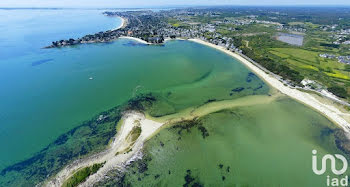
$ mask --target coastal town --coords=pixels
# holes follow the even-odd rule
[[[305,36],[307,32],[315,32],[302,24],[283,24],[277,21],[277,17],[271,17],[264,19],[257,15],[251,14],[237,17],[239,18],[225,17],[221,17],[225,12],[208,9],[175,9],[173,10],[161,11],[157,12],[151,11],[130,11],[120,12],[107,11],[102,13],[106,16],[113,17],[121,17],[123,21],[122,25],[116,29],[99,32],[95,34],[90,34],[80,38],[56,41],[45,48],[51,48],[68,46],[80,44],[110,42],[122,37],[127,37],[138,40],[146,44],[152,44],[161,45],[167,40],[179,38],[184,39],[189,39],[194,38],[205,41],[240,55],[257,65],[262,69],[280,80],[291,87],[304,89],[305,85],[301,84],[302,80],[306,80],[313,79],[317,84],[322,85],[322,89],[314,89],[313,91],[331,98],[337,102],[341,100],[336,97],[347,98],[347,94],[340,87],[332,88],[334,84],[328,84],[328,82],[321,82],[317,81],[312,77],[307,77],[291,66],[284,64],[277,66],[273,66],[266,61],[280,61],[280,57],[276,58],[277,53],[273,53],[269,60],[259,57],[262,55],[256,54],[260,48],[266,51],[266,47],[255,48],[250,44],[256,41],[248,41],[260,36],[265,38],[270,36],[277,41],[282,41],[279,45],[283,46],[283,43],[297,47],[303,47],[306,42]],[[350,64],[350,55],[334,55],[320,52],[317,56],[322,59],[336,60],[340,63],[346,64]],[[334,33],[338,33],[338,36],[344,36],[348,30],[340,29],[336,29],[338,25],[322,25],[319,29],[330,31],[330,38],[333,38]],[[335,74],[326,73],[327,76],[339,76]],[[320,44],[328,47],[336,44]],[[281,13],[269,12],[274,15],[279,15]],[[256,29],[257,25],[262,28]],[[211,21],[203,20],[205,18]],[[345,44],[345,48],[349,47]],[[264,55],[267,53],[262,51]],[[334,80],[338,82],[338,78]],[[340,102],[343,104],[348,102]],[[250,31],[252,27],[254,30]],[[305,89],[310,90],[310,88]]]
[[[224,46],[233,51],[237,50],[232,39],[217,32],[218,27],[225,25],[239,26],[253,24],[263,24],[272,26],[281,31],[300,33],[304,33],[308,30],[304,26],[284,24],[268,20],[259,20],[257,15],[249,15],[242,19],[230,19],[226,18],[220,21],[215,21],[212,23],[192,22],[187,16],[208,16],[214,18],[220,16],[220,12],[192,10],[189,10],[175,10],[155,12],[151,11],[109,12],[111,11],[103,12],[104,15],[112,17],[115,16],[124,18],[126,21],[120,28],[111,30],[103,31],[94,34],[90,34],[77,39],[70,38],[70,39],[56,41],[52,42],[52,45],[45,47],[48,48],[66,46],[79,44],[90,43],[109,42],[117,39],[122,36],[127,36],[139,38],[150,43],[159,44],[163,43],[165,38],[174,38],[178,37],[185,38],[199,38],[218,45]],[[331,37],[334,38],[333,44],[350,44],[350,40],[348,37],[350,29],[336,29],[339,25],[321,25],[322,30],[329,31],[332,33]],[[180,22],[188,26],[177,26],[168,22],[169,18],[175,19]],[[227,29],[233,31],[235,31],[234,27]]]
[[[253,48],[249,46],[249,41],[245,40],[234,35],[222,31],[223,27],[229,31],[234,31],[237,29],[242,32],[239,28],[243,26],[251,26],[262,25],[265,27],[272,27],[276,32],[271,34],[271,38],[281,42],[283,45],[287,45],[295,47],[303,47],[306,29],[299,25],[282,24],[275,21],[265,20],[259,20],[257,15],[249,15],[239,19],[229,19],[231,18],[217,19],[223,13],[209,10],[171,10],[157,12],[149,11],[104,12],[104,16],[117,17],[121,17],[124,21],[120,28],[97,33],[93,35],[89,35],[76,39],[63,40],[55,42],[47,48],[75,45],[82,43],[92,43],[109,42],[122,37],[137,40],[147,45],[151,44],[162,45],[166,40],[177,39],[187,39],[216,48],[235,57],[253,69],[262,77],[280,91],[302,102],[311,106],[319,105],[321,103],[314,103],[307,99],[308,94],[293,90],[297,89],[314,93],[346,107],[350,107],[350,105],[347,100],[348,94],[344,88],[333,85],[329,86],[322,82],[303,75],[290,66],[282,65],[276,67],[269,62],[266,65],[266,59],[262,59],[252,52]],[[337,59],[338,63],[347,64],[350,63],[349,56],[338,56],[320,53],[316,56],[322,59]],[[239,34],[246,36],[255,36],[266,35],[266,32],[256,32],[254,33],[245,33]],[[214,19],[214,21],[195,21],[194,16],[201,19],[204,15]],[[338,123],[346,130],[350,130],[347,126],[347,122],[339,119]],[[326,75],[331,75],[332,70],[327,70]],[[319,110],[323,107],[313,107]],[[272,59],[267,61],[274,61]]]

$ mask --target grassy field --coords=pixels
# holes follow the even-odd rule
[[[243,53],[256,61],[271,71],[285,78],[293,81],[297,84],[304,78],[312,79],[317,81],[327,88],[334,87],[338,87],[335,89],[329,89],[343,92],[343,94],[339,94],[340,97],[349,98],[350,94],[350,65],[339,63],[337,59],[322,58],[319,55],[324,53],[337,55],[335,56],[349,55],[348,46],[340,45],[333,45],[331,37],[332,33],[319,29],[320,25],[314,24],[307,22],[303,23],[299,22],[292,22],[288,25],[301,25],[305,28],[307,28],[307,32],[304,33],[304,42],[303,46],[295,46],[276,40],[275,36],[279,32],[288,32],[283,30],[279,30],[270,25],[269,27],[263,24],[253,24],[240,26],[236,26],[236,31],[230,31],[224,26],[220,26],[217,31],[221,34],[228,37],[233,37],[236,46],[243,50]]]
[[[336,79],[349,80],[350,73],[347,71],[345,71],[345,64],[340,63],[334,59],[330,59],[319,57],[320,53],[308,50],[303,49],[289,48],[272,48],[268,51],[272,54],[282,59],[282,63],[286,63],[296,69],[309,75],[309,78],[318,78],[319,75],[327,76],[331,79]]]

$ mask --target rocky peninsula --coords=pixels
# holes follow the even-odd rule
[[[155,44],[160,44],[164,42],[164,35],[158,35],[155,30],[156,30],[160,27],[164,26],[165,22],[161,22],[157,17],[152,16],[138,15],[134,15],[128,12],[104,12],[103,15],[111,17],[119,17],[123,19],[123,23],[121,27],[116,29],[111,30],[103,31],[93,34],[89,34],[80,38],[74,39],[73,38],[56,41],[53,41],[51,45],[44,47],[45,48],[52,48],[68,46],[90,43],[101,43],[110,42],[115,40],[122,36],[127,37],[133,37],[142,39],[148,43]],[[154,23],[161,23],[156,27]]]

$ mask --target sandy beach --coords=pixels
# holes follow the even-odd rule
[[[121,17],[119,17],[121,20],[121,24],[117,27],[114,29],[111,30],[117,30],[121,28],[125,28],[127,24],[127,20],[125,18]]]
[[[150,45],[153,43],[150,43],[144,40],[138,38],[126,36],[120,36],[119,38],[125,39],[129,39],[143,44]]]
[[[345,132],[350,132],[350,123],[343,118],[349,115],[349,113],[345,113],[341,111],[333,105],[323,103],[310,94],[305,92],[300,91],[296,89],[291,88],[285,85],[274,77],[268,74],[238,54],[233,52],[229,51],[223,47],[215,45],[205,41],[198,39],[188,39],[191,41],[199,43],[216,49],[221,51],[237,59],[255,73],[262,79],[271,86],[286,95],[314,109],[342,128],[343,128]]]

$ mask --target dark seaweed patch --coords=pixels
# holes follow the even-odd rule
[[[217,101],[216,99],[208,99],[205,103],[205,104]]]
[[[191,175],[191,170],[187,170],[186,173],[185,177],[184,178],[186,183],[182,186],[186,187],[188,186],[195,180]]]
[[[178,134],[181,135],[182,131],[185,130],[188,132],[190,132],[190,129],[198,125],[199,125],[199,120],[198,122],[195,118],[194,120],[190,120],[184,121],[179,122],[172,126],[173,129],[179,129]]]
[[[209,134],[207,130],[204,126],[200,126],[199,125],[198,130],[200,130],[202,134],[202,136],[204,139],[209,136]]]
[[[123,46],[147,46],[149,45],[137,42],[129,41],[131,42],[123,43]]]
[[[197,180],[199,179],[194,178],[192,175],[191,170],[187,170],[186,173],[185,178],[184,176],[185,184],[182,186],[187,187],[191,186],[194,187],[200,187],[204,186]]]
[[[68,138],[67,134],[64,134],[60,136],[54,141],[54,144],[59,145],[61,145],[65,143],[68,139]]]
[[[196,82],[198,82],[207,78],[207,76],[208,78],[211,73],[213,71],[211,70],[207,72],[203,75],[197,79],[193,81],[193,83]]]
[[[182,131],[185,130],[188,132],[191,132],[191,130],[193,127],[197,127],[198,130],[201,131],[203,139],[209,136],[209,132],[207,130],[203,125],[201,121],[197,119],[192,119],[194,120],[190,120],[182,121],[177,123],[173,126],[171,127],[174,129],[179,129],[178,132],[179,135],[181,135]],[[179,138],[178,140],[180,140]]]
[[[157,100],[155,96],[152,95],[152,93],[148,93],[150,94],[145,94],[137,96],[137,97],[130,100],[128,102],[127,110],[131,110],[144,111],[149,107]]]
[[[146,161],[142,161],[142,159],[138,164],[137,169],[138,167],[138,172],[141,173],[143,173],[148,170],[148,165]]]
[[[251,82],[252,80],[257,78],[257,77],[254,73],[250,72],[249,72],[246,78],[246,82]]]
[[[240,92],[244,90],[244,87],[239,87],[234,89],[230,90],[233,92]]]
[[[339,149],[344,153],[345,153],[348,158],[350,157],[350,141],[347,136],[346,133],[347,132],[342,131],[344,130],[338,129],[334,131],[335,143],[338,149]]]
[[[263,88],[263,84],[260,84],[259,86],[253,89],[253,91],[256,91],[262,88]]]
[[[231,96],[235,93],[239,93],[243,91],[245,88],[243,87],[240,87],[232,89],[230,94],[229,95]]]
[[[325,129],[324,127],[321,131],[321,137],[325,137],[326,136],[327,137],[331,135],[333,132],[334,134],[334,130],[327,127]]]
[[[49,62],[54,60],[52,59],[42,59],[44,60],[40,60],[32,62],[32,66],[36,66]]]

